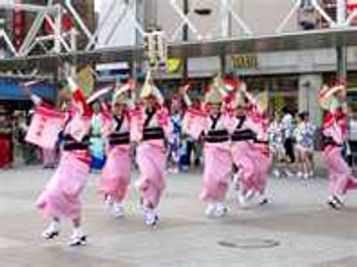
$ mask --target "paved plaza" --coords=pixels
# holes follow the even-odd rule
[[[34,208],[34,200],[51,173],[36,167],[26,168],[22,167],[14,170],[0,172],[0,266],[6,267],[19,266],[37,267],[76,266],[91,267],[112,266],[119,267],[123,266],[164,267],[242,266],[327,267],[357,266],[357,194],[350,193],[346,210],[334,211],[327,208],[325,204],[327,181],[321,178],[308,181],[300,181],[294,178],[286,179],[271,178],[268,191],[274,202],[268,206],[245,209],[239,209],[232,199],[233,192],[229,193],[230,215],[220,220],[210,220],[203,216],[204,206],[198,199],[201,182],[199,173],[173,175],[169,176],[167,191],[160,207],[161,223],[155,230],[145,227],[140,213],[137,209],[138,196],[133,189],[127,204],[127,219],[116,220],[108,216],[103,209],[101,198],[96,191],[97,176],[92,174],[85,196],[85,226],[89,233],[89,242],[86,247],[68,248],[65,244],[70,233],[68,227],[62,230],[61,237],[55,241],[45,242],[39,237],[45,223]]]

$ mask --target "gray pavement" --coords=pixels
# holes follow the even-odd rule
[[[160,207],[161,223],[156,229],[149,229],[144,226],[142,217],[136,207],[138,199],[137,193],[133,189],[127,204],[127,218],[123,220],[116,220],[107,215],[102,206],[101,198],[96,191],[97,175],[92,175],[84,196],[85,204],[85,226],[89,233],[89,243],[86,247],[76,248],[67,248],[66,243],[70,228],[66,227],[57,241],[44,242],[39,236],[45,224],[34,207],[34,202],[38,193],[52,173],[35,167],[29,168],[22,167],[15,170],[0,171],[0,266],[34,266],[39,267],[62,266],[140,266],[147,267],[162,266],[166,267],[177,266],[191,267],[214,266],[271,266],[298,267],[307,266],[322,267],[357,266],[357,193],[350,193],[347,209],[340,211],[331,211],[324,205],[327,191],[327,181],[323,179],[300,181],[296,179],[281,179],[271,178],[268,191],[274,201],[268,206],[240,210],[232,199],[233,192],[229,193],[230,215],[220,220],[210,220],[203,216],[204,205],[197,199],[201,184],[199,173],[176,175],[169,175],[167,191]],[[133,180],[138,176],[134,174]]]

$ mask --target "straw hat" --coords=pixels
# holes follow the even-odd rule
[[[244,107],[246,106],[246,102],[243,94],[241,94],[243,93],[239,91],[237,92],[236,92],[234,96],[233,103],[234,107]]]
[[[256,104],[260,112],[263,113],[267,110],[268,106],[268,94],[265,90],[265,92],[259,93],[256,98]]]
[[[149,71],[146,76],[144,84],[141,90],[140,98],[146,98],[150,96],[155,96],[154,88],[152,80],[152,75],[150,71]]]
[[[345,91],[345,85],[341,84],[340,84],[333,87],[329,87],[325,85],[320,91],[318,97],[318,101],[322,109],[328,110],[337,108],[339,104],[338,105],[338,100],[336,99],[335,94],[342,91]]]
[[[112,103],[113,105],[117,103],[124,103],[126,99],[127,95],[125,94],[130,90],[130,86],[129,84],[125,84],[121,85],[122,84],[117,84],[116,89],[113,95],[112,99]]]
[[[205,102],[211,104],[221,104],[223,102],[223,98],[222,94],[219,89],[215,87],[211,87],[209,91],[205,95]]]

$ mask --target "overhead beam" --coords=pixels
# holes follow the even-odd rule
[[[23,4],[18,4],[2,3],[4,4],[0,4],[0,9],[17,10],[19,10],[31,12],[46,12],[53,13],[57,12],[58,9],[57,6],[53,5],[45,6],[41,5]]]
[[[309,31],[294,33],[289,33],[269,35],[257,37],[246,37],[216,40],[215,41],[199,42],[171,43],[168,47],[169,57],[180,58],[207,57],[225,55],[230,55],[250,53],[281,51],[289,51],[311,49],[334,48],[338,46],[357,46],[357,27],[346,29],[330,29]],[[99,63],[109,63],[121,61],[126,61],[141,60],[145,58],[144,53],[144,48],[141,46],[124,47],[102,48],[87,52],[76,52],[15,58],[0,60],[0,71],[31,69],[35,67],[42,69],[49,69],[49,66],[56,67],[60,61],[68,61],[74,64]]]

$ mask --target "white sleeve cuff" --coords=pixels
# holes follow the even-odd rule
[[[68,77],[67,80],[68,86],[71,92],[74,93],[78,88],[78,86],[74,79],[72,77]]]

